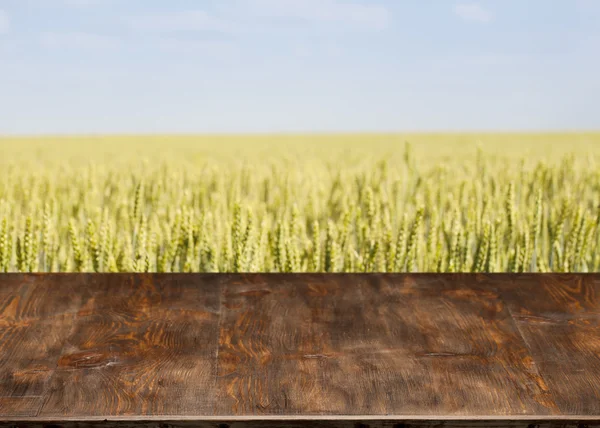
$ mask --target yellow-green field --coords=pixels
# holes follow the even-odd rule
[[[600,134],[495,134],[467,135],[422,135],[184,136],[0,138],[0,271],[52,271],[267,272],[342,271],[346,272],[401,271],[426,272],[600,271]]]

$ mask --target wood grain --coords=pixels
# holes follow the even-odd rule
[[[365,318],[371,320],[372,330],[381,332],[371,347],[377,349],[389,349],[394,352],[385,355],[394,373],[406,372],[407,379],[389,384],[388,388],[397,392],[397,406],[385,409],[396,415],[412,411],[433,414],[458,415],[478,414],[501,415],[538,415],[559,413],[550,391],[534,365],[528,350],[499,294],[494,289],[494,281],[488,281],[486,276],[452,275],[404,276],[371,276],[362,284]],[[412,366],[410,370],[405,369],[408,363]],[[393,403],[390,399],[382,401]]]
[[[364,334],[359,316],[362,310],[360,290],[352,284],[347,285],[333,277],[318,275],[287,276],[283,275],[248,275],[244,276],[229,276],[222,286],[222,317],[219,342],[217,414],[288,414],[355,413],[364,411],[358,406],[348,407],[349,400],[345,395],[353,393],[329,382],[328,378],[338,371],[342,349],[335,343],[350,342]],[[346,370],[355,370],[347,365]]]
[[[48,277],[24,277],[10,275],[1,281],[0,292],[0,397],[3,397],[0,409],[9,408],[19,403],[32,410],[35,403],[39,403],[47,383],[55,368],[65,341],[70,334],[80,300],[79,294],[71,292],[76,283],[73,278],[65,278],[64,287],[65,295],[53,292],[54,283]],[[85,287],[88,283],[84,280],[78,283]],[[28,398],[23,400],[11,400],[7,398]],[[28,409],[25,413],[32,413]]]
[[[42,396],[37,396],[31,397],[27,396],[25,397],[0,397],[0,415],[6,418],[8,417],[12,418],[19,417],[36,417],[42,402]],[[0,426],[2,426],[1,420],[0,422]]]
[[[78,312],[77,322],[63,349],[56,371],[50,380],[45,403],[40,412],[39,417],[78,415],[180,415],[209,413],[212,407],[214,396],[215,366],[219,303],[219,287],[217,277],[207,277],[201,283],[188,276],[169,275],[157,282],[148,276],[129,275],[116,282],[108,274],[99,278],[93,290]]]
[[[534,366],[526,346],[498,294],[482,284],[465,282],[465,277],[426,276],[418,280],[408,276],[351,275],[331,277],[307,275],[293,277],[252,275],[243,278],[235,277],[224,283],[219,360],[219,392],[227,391],[218,401],[218,413],[248,414],[374,414],[453,415],[484,414],[495,415],[518,414],[528,415],[559,413],[547,387]]]
[[[481,427],[484,420],[492,427],[596,427],[600,418],[600,274],[47,274],[0,274],[0,426],[41,428],[122,427],[165,428],[279,426],[314,427]]]
[[[527,343],[534,361],[539,371],[552,389],[557,404],[562,414],[600,414],[600,276],[587,274],[577,275],[523,275],[514,278],[511,285],[506,287],[503,296],[508,303],[520,331]]]

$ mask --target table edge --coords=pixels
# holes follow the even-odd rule
[[[245,416],[235,415],[199,416],[156,415],[148,416],[114,416],[64,417],[10,417],[0,416],[0,423],[12,421],[38,423],[62,421],[69,422],[107,421],[140,422],[162,422],[177,421],[181,422],[224,421],[328,421],[379,420],[430,421],[532,421],[536,420],[543,421],[570,421],[575,420],[600,421],[600,415],[480,415],[466,416],[460,415],[377,415],[371,414],[369,415],[265,415],[249,415]]]

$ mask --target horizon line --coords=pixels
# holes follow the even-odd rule
[[[234,137],[267,137],[322,136],[359,136],[363,135],[374,136],[430,135],[534,135],[595,134],[600,133],[600,128],[596,129],[565,129],[513,130],[439,130],[373,131],[289,131],[257,132],[160,132],[156,133],[136,132],[126,132],[120,133],[116,132],[46,133],[20,133],[0,134],[0,139],[21,138],[64,138],[117,137]]]

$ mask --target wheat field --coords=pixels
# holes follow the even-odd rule
[[[600,272],[600,134],[486,134],[198,136],[0,137],[0,272],[491,272]]]

